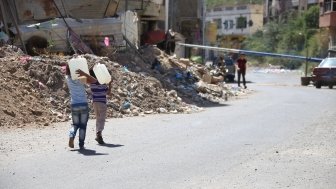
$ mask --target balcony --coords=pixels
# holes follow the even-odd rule
[[[320,14],[319,23],[319,27],[336,27],[336,11],[328,11],[330,12],[326,12],[321,15]]]

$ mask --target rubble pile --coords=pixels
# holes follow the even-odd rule
[[[199,106],[203,106],[212,103],[220,103],[224,102],[231,97],[244,94],[248,91],[234,86],[224,83],[224,77],[220,75],[215,75],[216,69],[196,63],[188,59],[182,58],[179,59],[174,56],[170,56],[154,46],[145,46],[140,51],[142,58],[133,54],[126,54],[127,59],[134,59],[130,61],[123,61],[124,57],[117,58],[117,61],[126,66],[131,70],[138,72],[145,72],[149,75],[156,78],[167,88],[177,91],[178,95],[184,100],[182,101]],[[159,66],[155,65],[158,60]]]
[[[157,48],[149,45],[141,50],[141,57],[130,51],[111,57],[101,57],[89,54],[83,55],[87,60],[90,67],[97,63],[105,64],[111,73],[112,79],[112,95],[108,99],[108,110],[107,117],[112,118],[118,118],[148,114],[165,113],[188,113],[201,111],[200,106],[226,101],[229,97],[244,94],[245,90],[225,84],[221,76],[213,76],[210,68],[193,62],[187,59],[180,59],[166,54]],[[1,99],[0,104],[0,126],[23,126],[29,124],[47,126],[54,122],[68,121],[70,117],[69,96],[67,86],[64,80],[64,66],[73,56],[55,55],[27,56],[17,47],[8,45],[0,47],[0,95]],[[92,107],[90,117],[95,118]],[[90,99],[90,91],[88,87],[87,93]]]
[[[66,121],[68,118],[65,113],[69,113],[66,100],[68,95],[65,89],[63,81],[64,76],[62,75],[60,64],[66,62],[66,57],[58,56],[51,56],[31,57],[26,55],[18,48],[14,46],[4,46],[0,48],[1,59],[0,57],[0,95],[1,99],[0,106],[0,126],[16,126],[21,127],[27,124],[37,124],[47,126],[53,122]]]
[[[145,72],[140,72],[138,73],[130,71],[127,67],[120,65],[119,63],[110,61],[107,57],[100,57],[93,55],[85,55],[84,57],[86,58],[90,67],[97,63],[105,64],[110,72],[112,77],[112,96],[110,99],[108,104],[109,110],[114,110],[107,114],[111,117],[136,116],[143,114],[164,113],[189,113],[202,110],[200,108],[187,104],[179,97],[176,91],[172,90],[167,90],[162,84],[160,80],[150,76]]]
[[[72,58],[72,56],[51,55],[47,55],[31,57],[24,54],[21,50],[14,46],[4,46],[0,48],[0,96],[2,100],[0,102],[0,126],[17,126],[21,127],[27,124],[35,124],[43,126],[47,126],[51,123],[69,120],[70,111],[69,106],[69,96],[67,87],[64,81],[64,69],[62,65]],[[110,61],[108,57],[100,57],[93,55],[84,55],[90,67],[96,63],[104,63],[112,73],[112,97],[109,98],[108,105],[108,118],[114,117],[135,116],[147,114],[162,113],[187,113],[202,110],[195,106],[187,104],[181,99],[175,90],[167,90],[162,82],[156,78],[148,76],[146,72],[134,73],[118,63]],[[93,119],[94,113],[90,113]]]

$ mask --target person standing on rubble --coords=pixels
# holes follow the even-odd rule
[[[245,54],[240,54],[239,58],[237,59],[236,66],[237,71],[238,75],[238,87],[240,87],[240,80],[241,76],[243,80],[243,84],[245,89],[247,88],[246,83],[245,77],[246,73],[246,67],[247,61],[245,57]]]
[[[166,53],[170,55],[173,54],[174,54],[175,50],[175,45],[176,47],[175,40],[175,32],[171,29],[170,28],[166,34],[165,43],[165,49]]]
[[[216,66],[219,68],[223,67],[225,64],[223,55],[220,55],[216,62]]]
[[[70,128],[69,135],[69,141],[68,145],[70,148],[74,148],[74,140],[77,132],[79,129],[79,145],[80,149],[84,149],[84,143],[86,135],[86,129],[89,116],[89,112],[88,101],[85,88],[85,84],[83,83],[79,80],[73,80],[71,77],[70,70],[68,64],[66,64],[66,68],[65,72],[66,76],[65,78],[69,89],[70,95],[71,108],[72,122],[72,127]],[[79,69],[75,72],[80,76],[84,76],[86,79],[87,83],[92,83],[96,82],[96,79],[92,77],[83,71]]]
[[[90,84],[90,88],[92,93],[92,98],[94,111],[96,116],[96,136],[95,140],[100,144],[105,144],[105,143],[102,136],[102,132],[104,129],[106,117],[107,109],[107,95],[111,95],[111,86],[112,80],[108,85],[104,84],[100,84],[97,79],[96,82]],[[95,78],[96,78],[96,76],[93,70],[91,68],[89,71],[91,76]]]

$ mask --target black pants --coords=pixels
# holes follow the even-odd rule
[[[175,50],[175,46],[176,46],[174,41],[167,41],[166,46],[166,53],[170,55],[172,52],[174,55]]]
[[[244,87],[246,87],[246,79],[245,81],[246,70],[239,70],[237,71],[238,73],[238,86],[240,86],[240,79],[242,75],[243,83]]]

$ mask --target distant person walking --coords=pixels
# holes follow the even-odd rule
[[[95,140],[100,144],[105,144],[105,143],[102,136],[102,132],[104,129],[106,117],[107,109],[107,95],[111,95],[111,81],[108,85],[106,84],[100,84],[97,79],[96,82],[90,84],[90,86],[92,94],[93,106],[96,117],[96,136]],[[90,71],[90,75],[95,78],[96,78],[96,76],[93,70],[91,68]]]
[[[245,57],[245,54],[240,54],[239,58],[237,60],[236,64],[238,76],[238,87],[240,87],[240,79],[242,76],[243,82],[243,84],[245,89],[247,88],[246,83],[245,77],[246,73],[246,71],[247,65],[246,67],[247,61]]]

